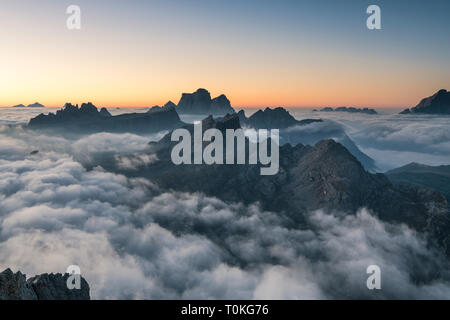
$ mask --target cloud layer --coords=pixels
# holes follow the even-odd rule
[[[9,267],[31,275],[47,272],[64,272],[68,265],[77,264],[92,287],[92,297],[99,299],[207,299],[211,298],[252,299],[414,298],[449,298],[450,288],[447,260],[427,246],[420,236],[406,227],[383,223],[365,209],[346,214],[319,211],[308,213],[306,226],[299,226],[277,213],[262,211],[257,204],[247,206],[237,203],[231,204],[204,195],[164,191],[148,181],[105,172],[100,166],[87,169],[93,161],[97,164],[109,153],[137,152],[146,148],[147,138],[130,135],[98,134],[72,141],[62,138],[32,134],[23,129],[1,129],[0,134],[0,269]],[[366,286],[366,267],[372,264],[380,266],[382,273],[382,291],[369,291]],[[40,150],[39,154],[29,155],[34,148]]]
[[[313,133],[317,131],[322,132],[337,130],[336,124],[356,143],[361,150],[371,157],[376,160],[378,166],[383,172],[412,162],[416,162],[431,165],[441,165],[450,164],[450,116],[442,115],[407,115],[389,114],[369,115],[340,112],[316,112],[309,114],[294,112],[298,118],[322,117],[331,121],[309,125],[305,130]]]

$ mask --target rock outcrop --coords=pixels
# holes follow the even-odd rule
[[[176,109],[178,113],[182,114],[186,114],[223,116],[227,114],[236,112],[231,106],[230,102],[225,95],[221,95],[211,100],[211,94],[205,89],[199,89],[193,93],[183,93],[181,98]]]
[[[0,273],[0,300],[37,300],[37,296],[31,286],[26,280],[26,276],[20,272],[13,273],[11,269],[7,269]]]
[[[444,89],[442,89],[433,95],[429,97],[422,99],[420,103],[415,107],[410,109],[406,109],[399,114],[450,114],[450,92]]]
[[[44,274],[33,277],[27,280],[25,275],[20,272],[14,273],[9,269],[7,269],[0,273],[0,300],[90,300],[90,289],[88,284],[85,279],[81,276],[81,285],[80,289],[68,289],[67,284],[67,279],[69,278],[69,274]]]

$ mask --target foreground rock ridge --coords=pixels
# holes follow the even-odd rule
[[[9,268],[0,273],[0,300],[90,300],[90,289],[89,285],[85,279],[81,277],[81,289],[68,289],[66,284],[69,274],[52,274],[54,273],[48,274],[47,273],[35,276],[27,280],[25,275],[19,271],[15,273]]]
[[[416,107],[402,111],[401,114],[450,114],[450,92],[444,89],[438,90],[438,92],[431,96],[423,99],[421,101]]]

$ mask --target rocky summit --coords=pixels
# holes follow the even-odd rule
[[[444,89],[442,89],[433,95],[429,97],[422,99],[420,103],[416,107],[402,111],[401,114],[450,114],[450,92]]]
[[[89,285],[85,279],[81,276],[81,289],[68,289],[66,284],[69,274],[42,274],[31,278],[27,280],[25,275],[20,272],[14,273],[9,268],[0,273],[0,300],[90,300],[90,290]]]
[[[193,93],[183,93],[181,98],[176,109],[178,113],[183,114],[195,114],[219,116],[223,116],[229,113],[234,113],[234,110],[231,106],[230,102],[227,97],[223,94],[211,100],[210,92],[205,89],[199,89]]]

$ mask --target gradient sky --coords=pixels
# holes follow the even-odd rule
[[[150,106],[164,103],[170,99],[177,103],[182,92],[191,92],[200,87],[208,88],[213,96],[225,93],[236,107],[284,106],[288,107],[305,106],[314,107],[331,106],[409,107],[442,88],[450,89],[450,0],[390,0],[386,1],[346,0],[237,0],[158,0],[152,1],[126,0],[2,0],[0,6],[0,107],[38,101],[48,106],[61,106],[66,102],[91,101],[99,106]],[[71,4],[80,5],[82,12],[82,31],[71,31],[66,28],[66,7]],[[366,28],[366,8],[371,4],[378,4],[382,11],[382,30],[372,32]]]

